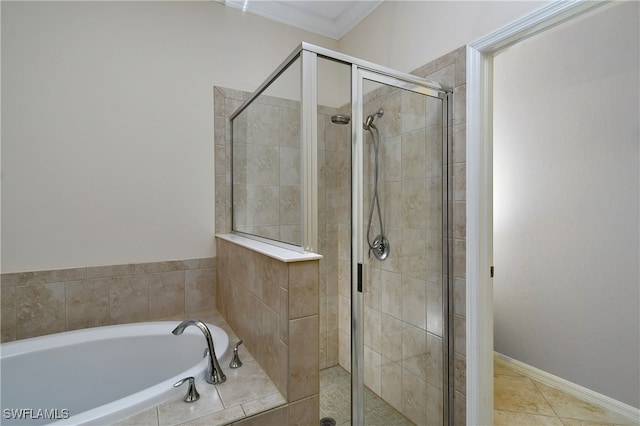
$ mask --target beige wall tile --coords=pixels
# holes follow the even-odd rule
[[[425,397],[427,394],[427,383],[412,373],[405,369],[402,369],[402,413],[412,421],[417,424],[425,424],[425,419],[427,419],[427,408],[429,404],[425,404]]]
[[[391,361],[399,363],[402,359],[402,321],[390,315],[384,314],[381,315],[381,354]]]
[[[455,315],[454,318],[454,351],[466,356],[466,318],[461,316]]]
[[[296,262],[289,265],[289,319],[299,318],[311,315],[317,315],[319,311],[319,268],[317,260],[307,262]]]
[[[403,322],[402,339],[402,368],[419,377],[423,380],[427,380],[427,333],[423,330]]]
[[[261,286],[262,293],[261,297],[265,304],[278,313],[285,307],[281,306],[281,300],[280,287],[288,288],[288,278],[287,265],[274,259],[262,255],[262,261],[260,264],[261,269],[257,275],[262,285]]]
[[[87,279],[86,268],[73,268],[71,269],[52,270],[46,271],[41,271],[35,272],[36,281],[39,283],[53,283]]]
[[[466,357],[455,352],[454,363],[454,387],[456,391],[463,395],[466,395]]]
[[[458,426],[462,426],[466,425],[466,395],[460,393],[457,390],[454,394],[454,417],[453,421],[454,425]]]
[[[443,355],[442,338],[427,332],[426,349],[426,362],[427,382],[438,389],[442,389],[443,377],[443,364],[442,359]]]
[[[442,391],[429,383],[426,383],[426,397],[428,402],[426,405],[427,412],[426,416],[426,420],[427,424],[432,424],[439,425],[443,424],[443,395]]]
[[[130,271],[132,275],[153,273],[160,272],[164,272],[166,267],[165,262],[149,262],[151,263],[130,264]]]
[[[381,395],[382,379],[382,367],[381,369],[382,359],[380,353],[374,350],[365,344],[364,351],[364,384],[377,395]]]
[[[16,338],[20,339],[61,332],[65,330],[65,285],[63,281],[58,283],[53,283],[16,287]]]
[[[185,271],[171,271],[169,272],[164,272],[149,274],[149,306],[150,318],[155,318],[180,314],[185,312]]]
[[[188,259],[186,260],[173,260],[164,262],[166,271],[172,271],[183,270],[196,269],[200,268],[200,259]]]
[[[16,288],[14,287],[1,288],[1,304],[0,308],[1,316],[1,342],[6,342],[16,340]]]
[[[290,330],[289,342],[290,356],[289,363],[290,367],[289,378],[289,401],[294,401],[311,396],[319,392],[319,364],[318,360],[319,352],[319,320],[317,315],[298,319],[290,320],[289,330]]]
[[[65,285],[66,295],[66,330],[72,330],[92,327],[109,325],[110,287],[110,281],[107,279],[94,279],[92,280],[67,282]]]
[[[278,348],[280,355],[277,359],[280,363],[279,367],[279,371],[287,373],[283,376],[276,377],[276,385],[282,394],[289,400],[289,379],[288,372],[290,371],[290,350],[289,346],[285,344],[281,341]]]
[[[176,261],[118,265],[6,274],[2,274],[3,288],[14,289],[13,293],[3,292],[3,310],[6,314],[3,318],[3,339],[13,340],[28,337],[37,330],[37,335],[103,325],[162,318],[183,313],[185,297],[184,284],[175,286],[175,277],[186,269],[192,271],[196,290],[201,279],[195,268],[210,266],[205,274],[215,274],[215,262],[213,258],[201,258]],[[42,319],[37,315],[27,314],[34,303],[38,306],[37,311],[41,313],[60,311],[63,317],[50,322],[49,328],[43,328],[36,323]],[[16,334],[15,326],[17,317],[18,297],[21,297],[22,315],[21,330],[27,334]],[[59,279],[64,281],[49,283],[57,285],[28,289],[28,283]],[[13,324],[10,318],[11,304],[15,307]],[[63,290],[51,293],[49,289],[62,286]],[[211,299],[202,295],[192,294],[192,301],[201,296],[207,300]],[[153,283],[149,284],[149,273],[155,274]],[[177,271],[162,275],[168,269]],[[213,279],[209,292],[213,294]],[[194,311],[199,306],[194,302]],[[86,279],[86,277],[104,277]],[[23,288],[16,292],[17,287]],[[59,298],[64,299],[61,304]],[[29,300],[32,295],[35,299]]]
[[[281,308],[279,314],[280,339],[284,344],[288,344],[289,340],[289,325],[288,302],[288,290],[281,287],[279,290],[280,294],[280,306]]]
[[[279,390],[286,394],[287,372],[286,368],[283,368],[282,358],[288,359],[287,347],[281,344],[279,333],[279,319],[277,314],[269,308],[263,305],[262,314],[262,334],[259,338],[260,341],[261,363],[267,373],[277,385]]]
[[[185,312],[192,312],[200,310],[213,308],[215,306],[214,295],[214,291],[215,269],[195,269],[185,271]]]
[[[9,273],[0,275],[0,283],[3,288],[7,287],[11,287],[28,285],[32,285],[37,283],[37,277],[35,272],[23,272],[19,273]]]
[[[441,282],[427,281],[426,285],[427,291],[426,310],[427,308],[427,331],[438,336],[442,336],[442,325],[443,321],[442,308],[443,310],[442,301],[442,286]]]
[[[110,278],[110,324],[118,324],[143,321],[149,320],[149,279],[147,275],[131,276]]]
[[[369,308],[365,306],[364,311],[364,344],[379,352],[380,352],[381,342],[381,312],[377,310]]]
[[[241,284],[247,289],[247,291],[260,300],[263,299],[262,291],[263,285],[263,279],[262,275],[263,265],[266,256],[252,251],[249,255],[249,263],[243,266],[247,269],[247,281]]]
[[[382,357],[382,377],[384,377],[384,384],[381,388],[381,397],[399,412],[402,412],[402,369],[400,365],[386,358]]]
[[[415,229],[403,228],[402,237],[401,259],[402,267],[402,274],[417,278],[426,279],[427,267],[427,251],[425,242],[427,235],[426,231]]]
[[[86,268],[86,279],[111,277],[129,275],[131,274],[130,265],[126,264],[127,265],[116,265],[104,266],[92,267]]]
[[[402,281],[402,320],[426,331],[426,311],[427,305],[426,282],[423,280],[407,276],[403,276]]]
[[[314,395],[314,396],[295,402],[289,405],[289,426],[307,426],[319,424],[319,395]]]
[[[400,319],[402,318],[402,276],[399,274],[383,271],[382,276],[382,298],[381,302],[382,312]]]

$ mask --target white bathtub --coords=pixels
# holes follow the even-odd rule
[[[0,345],[1,425],[37,425],[53,423],[62,425],[95,424],[103,425],[119,421],[168,399],[178,393],[187,393],[186,383],[178,389],[172,387],[177,380],[193,375],[198,382],[204,379],[209,360],[202,357],[207,346],[203,333],[196,327],[188,327],[182,335],[172,335],[172,331],[181,321],[162,321],[91,328],[21,340]],[[224,358],[229,348],[229,338],[225,331],[215,325],[207,324],[212,334],[218,360]]]

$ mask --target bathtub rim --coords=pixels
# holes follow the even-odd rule
[[[64,425],[101,424],[117,422],[167,401],[177,395],[181,395],[185,390],[171,386],[176,382],[184,377],[193,376],[198,383],[204,380],[208,363],[208,358],[204,357],[187,370],[142,390],[113,401],[77,414],[72,413],[69,418],[55,421],[48,424],[57,426]],[[0,359],[12,357],[31,352],[36,352],[64,346],[123,337],[139,336],[143,330],[145,335],[170,335],[172,330],[183,320],[164,320],[162,321],[151,321],[93,327],[34,337],[4,343],[0,344]],[[205,323],[213,335],[216,353],[220,360],[224,359],[229,352],[230,335],[222,328],[212,323]],[[201,336],[206,347],[206,342],[200,330],[194,327],[186,328],[183,334],[192,334]]]

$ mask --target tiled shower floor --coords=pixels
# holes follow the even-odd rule
[[[331,417],[336,421],[337,426],[346,426],[350,425],[350,415],[351,393],[350,377],[349,373],[339,366],[336,366],[320,371],[320,418]],[[365,424],[368,426],[395,426],[414,425],[412,423],[370,390],[365,388]]]

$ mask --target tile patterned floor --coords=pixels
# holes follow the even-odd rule
[[[513,370],[497,359],[494,366],[494,426],[622,426],[638,425],[616,414],[545,385]],[[338,426],[350,426],[350,374],[338,366],[320,371],[320,417],[331,417],[335,419]],[[371,407],[371,411],[365,412],[365,425],[370,426],[392,426],[411,425],[412,423],[370,391],[367,388],[365,396],[365,407]]]
[[[634,425],[626,419],[614,413],[579,399],[525,376],[511,369],[497,358],[494,365],[494,426],[538,426],[595,426]]]

